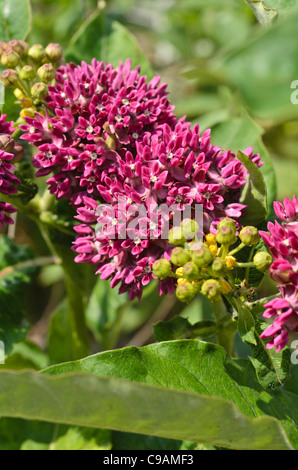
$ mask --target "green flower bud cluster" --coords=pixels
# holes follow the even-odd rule
[[[153,266],[153,271],[156,277],[162,280],[168,277],[176,278],[176,295],[179,300],[187,303],[193,299],[198,292],[204,295],[212,302],[220,301],[222,295],[228,295],[234,288],[238,288],[232,271],[236,268],[250,268],[254,267],[263,272],[267,270],[272,262],[271,256],[266,252],[255,252],[253,259],[245,263],[237,261],[235,255],[246,246],[253,247],[260,241],[258,230],[252,226],[243,227],[238,234],[235,222],[230,218],[226,217],[220,221],[215,234],[210,233],[206,235],[204,242],[199,242],[196,237],[198,226],[195,221],[189,220],[184,221],[179,227],[174,227],[169,233],[169,241],[173,247],[170,260],[162,259],[155,262]]]
[[[36,111],[42,112],[41,104],[48,94],[48,85],[54,84],[56,71],[61,62],[63,55],[63,49],[59,44],[53,43],[48,44],[45,48],[41,44],[36,44],[30,47],[29,44],[22,40],[13,40],[6,43],[0,41],[0,59],[1,65],[6,69],[0,74],[0,79],[5,87],[15,89],[14,93],[22,109],[19,117],[34,116]]]

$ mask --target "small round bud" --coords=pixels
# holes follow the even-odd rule
[[[47,56],[51,61],[56,62],[60,60],[62,58],[63,54],[63,48],[57,43],[49,43],[45,50]]]
[[[225,261],[221,258],[215,258],[211,266],[211,272],[214,277],[219,277],[224,275],[227,269]]]
[[[229,227],[236,232],[236,225],[234,220],[228,217],[227,217],[223,219],[218,223],[217,229],[221,228],[222,227]]]
[[[0,77],[1,81],[5,87],[9,88],[13,88],[14,87],[18,84],[19,78],[18,73],[13,69],[7,69],[2,72]]]
[[[176,266],[182,266],[186,264],[191,258],[189,251],[184,250],[182,247],[176,247],[172,250],[171,257],[171,262]]]
[[[24,149],[22,145],[20,144],[15,144],[13,151],[14,157],[11,161],[13,163],[17,163],[21,161],[23,159],[24,155]]]
[[[166,278],[167,277],[172,274],[172,270],[170,262],[164,258],[158,260],[153,263],[152,269],[153,273],[157,278],[161,280]]]
[[[35,111],[32,107],[31,109],[22,109],[20,113],[20,117],[23,119],[25,119],[25,117],[34,117],[35,115]]]
[[[29,65],[26,65],[20,70],[19,74],[21,79],[26,81],[30,81],[32,80],[37,76],[33,67]]]
[[[226,295],[227,294],[231,292],[232,288],[230,284],[222,277],[219,279],[220,287],[221,285],[221,290],[222,294]]]
[[[226,256],[225,261],[227,268],[228,269],[233,269],[235,266],[237,262],[237,260],[232,256]]]
[[[186,240],[193,240],[197,234],[199,227],[196,221],[191,219],[184,219],[181,224],[182,233],[183,235]]]
[[[48,93],[48,88],[46,84],[42,83],[37,83],[32,86],[31,91],[32,98],[38,100],[43,100],[47,97]]]
[[[208,246],[212,245],[216,245],[216,238],[215,234],[211,233],[210,233],[208,234],[207,234],[205,238],[206,238],[206,242]]]
[[[25,96],[22,91],[18,88],[16,88],[13,93],[14,93],[15,97],[20,100],[24,98]]]
[[[1,63],[4,67],[13,69],[18,65],[20,58],[20,57],[15,51],[11,49],[8,49],[4,51],[1,56]]]
[[[28,52],[29,46],[25,41],[21,40],[12,40],[8,42],[8,47],[17,53],[21,58],[25,56],[26,56],[27,52]]]
[[[0,134],[0,150],[4,151],[8,153],[12,153],[14,149],[15,143],[13,138],[8,134]]]
[[[9,47],[7,47],[7,43],[6,43],[2,41],[0,41],[0,56],[4,51],[5,50]]]
[[[219,227],[216,234],[216,241],[222,245],[229,245],[227,246],[234,244],[236,241],[235,230],[229,226],[223,226]]]
[[[199,270],[197,266],[192,262],[189,262],[185,264],[183,268],[183,277],[187,279],[189,281],[194,281],[198,279],[199,275]]]
[[[184,245],[187,241],[183,235],[183,233],[181,228],[180,226],[178,227],[173,227],[169,232],[169,243],[178,246],[184,246]]]
[[[42,62],[42,60],[46,57],[46,53],[42,45],[38,44],[36,44],[29,48],[28,52],[28,56],[36,62]]]
[[[218,252],[218,248],[217,244],[213,244],[209,246],[209,249],[211,253],[214,257],[217,256]]]
[[[55,71],[52,64],[46,63],[39,68],[37,72],[38,77],[45,83],[49,83],[51,81],[55,78]]]
[[[244,226],[240,232],[239,237],[242,243],[246,245],[251,246],[255,245],[259,242],[260,238],[259,233],[257,228],[252,226],[246,226],[245,228]]]
[[[185,302],[187,303],[189,302],[195,297],[197,290],[194,285],[186,280],[184,280],[184,282],[179,283],[179,284],[176,289],[176,296],[181,302]]]
[[[218,280],[212,279],[210,279],[205,281],[202,285],[201,289],[201,293],[205,296],[211,301],[215,301],[219,300],[222,292],[221,286]]]
[[[262,272],[266,272],[269,268],[273,261],[272,256],[268,253],[264,251],[260,251],[256,253],[253,259],[253,262],[256,268],[257,269]]]
[[[210,250],[206,244],[202,244],[201,246],[193,250],[192,249],[191,255],[192,253],[192,259],[198,268],[209,265],[212,261],[214,259],[213,255]]]

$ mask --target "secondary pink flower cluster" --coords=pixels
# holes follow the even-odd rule
[[[273,258],[273,262],[269,271],[272,278],[278,285],[281,296],[271,301],[265,305],[264,318],[274,318],[274,322],[265,330],[261,336],[263,339],[271,338],[267,344],[268,350],[276,346],[276,353],[283,349],[289,342],[289,333],[294,332],[298,332],[298,201],[295,195],[293,199],[285,198],[283,204],[279,202],[274,202],[275,213],[282,223],[275,221],[275,223],[269,222],[268,227],[269,233],[262,231],[260,233],[264,241],[269,248]]]
[[[246,207],[238,202],[242,186],[246,184],[247,170],[231,151],[225,151],[211,144],[209,130],[201,133],[198,124],[193,127],[183,119],[177,120],[167,96],[166,85],[160,85],[160,77],[155,77],[147,83],[145,76],[141,76],[139,68],[132,69],[129,60],[115,68],[110,64],[105,64],[94,59],[90,65],[84,62],[80,65],[69,64],[57,70],[57,85],[49,87],[48,106],[53,112],[26,119],[27,124],[20,127],[24,133],[22,138],[37,146],[39,151],[34,157],[34,165],[38,170],[36,175],[51,175],[47,182],[50,190],[57,198],[66,197],[77,210],[77,219],[82,223],[74,228],[78,234],[73,248],[78,254],[76,261],[94,264],[102,279],[110,279],[113,287],[120,284],[120,292],[129,291],[130,298],[140,297],[144,286],[153,278],[151,267],[154,261],[164,256],[169,248],[168,241],[160,238],[162,223],[158,213],[150,217],[150,207],[177,204],[177,208],[182,211],[186,206],[202,205],[204,209],[204,230],[208,231],[213,220],[227,216],[239,219]],[[136,204],[144,206],[145,214],[140,217],[133,230],[124,228],[123,213],[132,215]],[[172,278],[160,282],[160,291],[166,293],[175,290]],[[260,155],[253,155],[253,148],[244,151],[256,164],[261,165]],[[114,209],[109,213],[99,213],[98,208],[103,202]],[[97,223],[101,223],[101,231],[96,229]],[[118,208],[121,199],[122,210]]]
[[[14,185],[21,184],[17,177],[13,174],[14,166],[9,162],[15,155],[0,149],[0,193],[7,195],[14,194],[18,192]],[[6,202],[0,201],[0,227],[4,227],[5,224],[13,224],[14,222],[10,215],[18,210],[10,204]],[[11,135],[13,132],[13,122],[6,121],[6,115],[2,114],[0,117],[0,134],[7,134]]]

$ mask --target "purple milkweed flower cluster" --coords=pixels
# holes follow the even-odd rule
[[[292,332],[298,332],[298,201],[295,195],[293,199],[285,198],[282,205],[279,201],[274,202],[274,210],[281,223],[277,221],[268,223],[268,227],[269,233],[260,230],[260,234],[266,244],[269,248],[273,258],[273,262],[269,271],[272,279],[277,283],[281,296],[268,302],[265,306],[266,310],[263,314],[265,318],[274,319],[273,323],[262,333],[261,338],[265,339],[270,338],[267,344],[268,350],[276,346],[276,353],[283,349],[289,342],[289,334]]]
[[[9,162],[14,158],[14,154],[1,149],[0,152],[0,193],[7,195],[16,194],[17,190],[15,185],[21,184],[19,180],[14,174],[14,165]],[[18,210],[8,202],[0,201],[0,227],[4,227],[5,224],[13,224],[14,222],[10,215]],[[13,132],[13,122],[7,121],[7,115],[3,114],[0,117],[0,135],[11,135]]]
[[[90,65],[84,62],[80,65],[70,64],[60,67],[56,73],[56,85],[49,87],[48,107],[49,111],[31,118],[26,118],[27,124],[20,126],[25,135],[21,137],[38,147],[38,153],[33,157],[38,176],[50,175],[47,182],[51,193],[68,199],[77,212],[76,218],[81,222],[75,228],[77,236],[72,249],[77,253],[76,262],[86,262],[94,265],[97,273],[104,279],[110,279],[112,287],[120,284],[119,293],[128,291],[131,299],[141,296],[143,287],[153,279],[152,266],[155,260],[166,256],[170,247],[168,241],[160,238],[163,214],[155,213],[155,219],[149,216],[150,208],[164,204],[168,206],[177,205],[177,210],[183,211],[186,206],[202,205],[204,210],[204,232],[209,231],[212,221],[227,216],[238,219],[244,212],[245,206],[239,203],[240,190],[246,183],[247,171],[234,153],[211,144],[209,129],[201,133],[198,124],[191,128],[191,124],[175,116],[173,107],[167,97],[166,84],[160,84],[160,76],[147,82],[146,76],[141,76],[139,67],[132,69],[129,60],[115,68],[110,64],[105,64],[94,59]],[[123,230],[118,204],[120,197],[126,214],[130,214],[135,205],[143,204],[148,214],[140,217],[132,232],[128,227],[124,238],[116,236]],[[160,293],[173,292],[175,286],[171,277],[160,281]],[[113,215],[98,213],[98,206],[103,203],[114,207]],[[261,163],[259,155],[253,155],[253,148],[248,148],[245,152],[259,167]],[[142,223],[148,217],[149,227]],[[95,230],[98,223],[102,226],[100,231]],[[116,235],[111,239],[111,227]]]

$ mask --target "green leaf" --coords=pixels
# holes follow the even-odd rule
[[[244,0],[253,11],[256,17],[260,23],[261,25],[266,26],[270,25],[277,17],[279,13],[275,10],[267,7],[262,0]]]
[[[161,321],[157,322],[153,327],[154,335],[157,341],[167,341],[179,339],[189,339],[209,337],[213,336],[216,332],[216,322],[210,320],[206,320],[198,322],[192,325],[187,319],[180,316],[176,316],[167,322]]]
[[[32,18],[30,0],[0,0],[0,40],[6,42],[7,42],[13,39],[26,39],[31,29],[31,22]]]
[[[244,204],[247,206],[245,210],[246,214],[242,217],[240,221],[242,225],[258,225],[266,219],[267,213],[267,187],[262,173],[258,166],[249,159],[245,154],[238,150],[237,157],[244,165],[248,171],[248,181],[242,190],[240,199],[240,203]]]
[[[130,57],[133,67],[141,64],[142,73],[151,78],[153,74],[150,65],[133,35],[122,25],[116,21],[112,21],[109,17],[97,11],[87,19],[71,39],[68,47],[65,52],[65,56],[68,61],[72,60],[76,62],[84,61],[89,62],[94,58],[106,62],[110,62],[116,67],[120,61],[124,62]]]
[[[267,393],[257,380],[254,368],[249,360],[229,358],[224,349],[218,345],[192,340],[180,340],[154,344],[140,348],[132,347],[104,352],[76,362],[54,366],[45,370],[44,374],[60,376],[61,381],[72,378],[78,387],[80,383],[80,374],[87,374],[82,377],[86,379],[85,393],[92,383],[90,373],[101,381],[110,377],[111,382],[98,383],[98,388],[105,387],[107,394],[113,390],[118,392],[114,405],[108,404],[102,393],[96,396],[96,404],[105,399],[101,417],[107,415],[106,407],[110,407],[110,423],[99,421],[98,426],[115,428],[122,431],[138,432],[170,438],[180,439],[232,448],[270,448],[275,446],[272,441],[265,444],[264,439],[272,439],[273,428],[263,429],[262,436],[251,435],[252,430],[236,412],[236,421],[226,414],[222,415],[220,408],[224,403],[236,408],[247,417],[254,418],[250,423],[258,428],[259,417],[265,414],[274,427],[276,422],[273,418],[280,420],[293,446],[298,448],[298,434],[297,430],[298,416],[294,395],[282,390]],[[127,407],[133,406],[133,412],[127,415],[127,427],[120,419],[118,406],[120,402]],[[135,394],[137,385],[142,385],[141,404]],[[192,399],[199,402],[203,397],[202,408],[192,409],[193,403]],[[225,436],[224,440],[218,435],[219,429],[223,430]],[[123,386],[115,379],[129,380]],[[65,413],[64,408],[63,404],[59,409]],[[242,432],[246,435],[244,444]],[[209,401],[213,403],[210,409],[208,404]],[[86,420],[89,413],[85,410]],[[178,396],[183,400],[180,404]],[[94,420],[96,412],[93,408]],[[244,426],[241,431],[240,424]]]
[[[248,308],[241,302],[237,303],[238,308],[237,313],[238,311],[238,317],[237,321],[238,331],[242,340],[247,344],[252,345],[257,345],[255,334],[255,321],[253,316]]]
[[[262,172],[267,188],[268,207],[271,209],[274,200],[276,200],[276,177],[274,168],[270,157],[266,148],[263,143],[262,138],[264,131],[261,126],[252,119],[244,109],[242,112],[240,116],[231,118],[220,123],[214,126],[212,130],[212,140],[213,144],[217,145],[226,150],[230,149],[236,153],[239,149],[242,153],[246,149],[251,146],[254,148],[254,153],[259,153],[262,161],[266,163],[260,167],[260,171]]]
[[[3,341],[5,348],[5,354],[9,354],[14,343],[18,342],[25,337],[27,331],[26,312],[26,304],[28,300],[29,292],[28,287],[37,271],[35,267],[13,270],[9,268],[20,263],[32,259],[33,255],[30,248],[26,246],[16,246],[8,237],[0,236],[0,270],[2,270],[0,277],[0,340]]]

